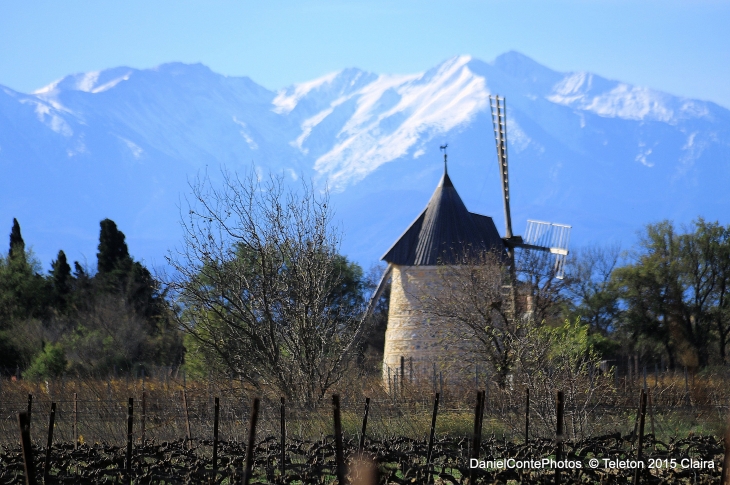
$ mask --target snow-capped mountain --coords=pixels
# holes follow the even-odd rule
[[[179,211],[189,190],[187,180],[204,170],[216,174],[221,166],[245,171],[253,164],[284,174],[292,180],[304,175],[329,188],[345,234],[343,252],[365,265],[377,260],[424,207],[444,168],[438,145],[449,142],[449,173],[469,210],[494,216],[499,228],[503,220],[488,95],[497,93],[507,98],[513,220],[518,234],[528,217],[574,225],[574,245],[606,241],[631,241],[643,224],[667,218],[686,223],[699,215],[727,223],[730,206],[730,111],[716,104],[682,98],[585,73],[557,73],[516,52],[507,53],[489,63],[467,56],[454,57],[428,71],[409,75],[379,75],[351,68],[272,93],[250,79],[218,75],[202,65],[167,64],[146,71],[122,67],[66,77],[28,95],[0,86],[0,233],[17,216],[26,239],[46,265],[61,248],[72,258],[94,265],[99,221],[110,216],[128,236],[131,253],[151,264],[161,264],[163,255],[180,240]]]

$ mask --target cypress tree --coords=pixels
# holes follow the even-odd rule
[[[67,292],[69,288],[69,281],[71,277],[71,268],[67,261],[66,255],[63,250],[60,250],[56,260],[52,262],[52,267],[51,274],[54,287],[60,292]]]
[[[21,234],[20,226],[16,218],[13,219],[13,224],[10,236],[9,256],[11,259],[20,258],[25,259],[25,244]]]
[[[54,295],[55,304],[58,309],[62,311],[65,310],[66,306],[67,297],[71,289],[71,268],[67,261],[66,255],[63,250],[60,250],[56,260],[52,262],[51,279]]]
[[[27,253],[20,226],[17,219],[13,219],[13,225],[10,236],[10,245],[8,257],[0,273],[0,326],[13,320],[21,320],[33,317],[42,318],[47,314],[50,290],[50,286],[44,277],[36,272],[37,262]]]
[[[101,229],[97,257],[97,269],[99,274],[103,274],[110,273],[119,267],[121,263],[126,262],[129,258],[128,248],[125,242],[125,235],[119,230],[114,222],[108,218],[100,222]]]

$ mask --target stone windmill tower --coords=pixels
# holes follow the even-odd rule
[[[571,226],[528,220],[526,238],[512,235],[507,155],[505,107],[503,98],[496,97],[491,102],[505,213],[506,230],[505,238],[501,237],[491,217],[468,211],[452,182],[448,174],[446,146],[441,147],[444,152],[444,173],[426,207],[381,259],[389,264],[371,301],[371,307],[379,298],[387,282],[391,281],[390,301],[383,362],[383,379],[388,383],[390,375],[404,377],[404,365],[408,366],[408,374],[414,370],[416,375],[427,376],[433,367],[445,370],[464,360],[467,343],[448,340],[453,323],[431,317],[418,310],[423,292],[437,292],[444,279],[439,275],[440,265],[458,265],[464,261],[464,253],[495,252],[502,255],[514,276],[516,247],[531,250],[548,251],[556,255],[555,266],[557,277],[562,277]],[[515,289],[510,287],[509,290],[514,300]]]

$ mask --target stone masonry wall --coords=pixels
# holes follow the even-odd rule
[[[443,372],[452,383],[461,379],[466,379],[474,375],[473,366],[470,362],[469,343],[457,338],[453,323],[426,314],[421,310],[424,296],[430,293],[439,291],[442,280],[438,266],[393,266],[389,310],[385,342],[383,369],[384,384],[388,386],[388,368],[393,374],[400,372],[401,355],[405,360],[405,377],[409,378],[411,358],[415,378],[431,379],[435,362],[438,372]]]

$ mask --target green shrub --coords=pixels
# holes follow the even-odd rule
[[[62,375],[66,368],[67,362],[64,350],[60,344],[49,344],[45,346],[43,351],[35,357],[31,365],[22,375],[28,379],[41,379],[57,377]]]

